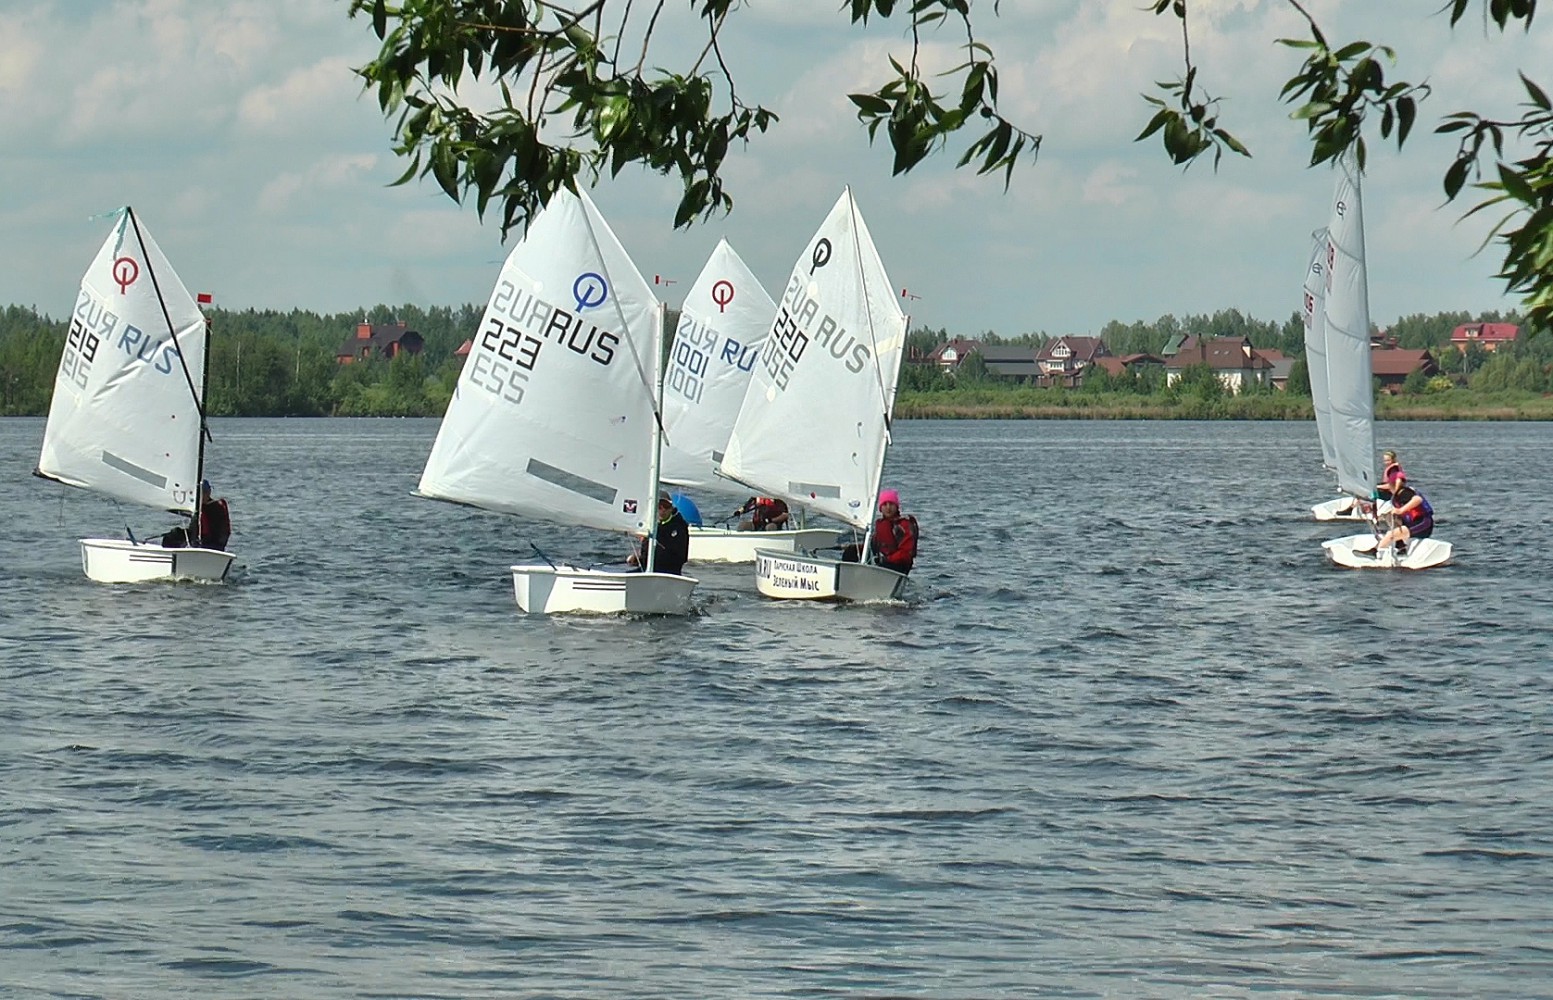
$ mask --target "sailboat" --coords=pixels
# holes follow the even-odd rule
[[[724,473],[763,492],[839,520],[864,533],[872,530],[908,323],[851,192],[847,187],[796,262],[736,420],[723,463]],[[787,599],[883,600],[899,597],[907,579],[902,573],[866,562],[849,562],[814,552],[783,552],[761,549],[756,558],[756,589],[765,596]]]
[[[1340,489],[1353,498],[1374,503],[1377,498],[1373,427],[1374,413],[1367,278],[1362,204],[1359,172],[1351,154],[1339,159],[1339,173],[1326,240],[1326,283],[1324,305],[1327,358],[1327,379],[1330,396],[1333,441]],[[1322,546],[1333,563],[1348,568],[1392,568],[1423,569],[1443,564],[1451,559],[1452,544],[1432,538],[1411,540],[1405,555],[1378,550],[1376,530],[1327,541]]]
[[[719,242],[684,300],[665,375],[664,409],[663,481],[677,486],[704,489],[727,489],[730,484],[718,474],[727,442],[777,305],[725,238]],[[718,527],[690,527],[689,559],[704,562],[754,562],[756,548],[790,551],[828,545],[837,534],[833,529],[803,528],[757,532]]]
[[[561,190],[536,217],[504,263],[418,485],[417,495],[547,522],[650,536],[656,526],[661,440],[659,380],[665,311],[588,195]],[[687,614],[696,579],[654,571],[634,572],[557,564],[542,556],[543,564],[511,566],[516,602],[525,613]],[[657,554],[655,542],[648,542],[649,564]]]
[[[64,345],[35,475],[137,506],[197,517],[207,435],[204,410],[209,324],[137,214],[126,206],[83,277]],[[223,581],[233,564],[233,553],[194,546],[164,547],[160,540],[138,541],[126,525],[126,539],[88,538],[80,540],[84,574],[103,584],[170,580]]]

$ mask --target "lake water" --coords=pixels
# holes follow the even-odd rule
[[[240,561],[228,586],[102,587],[81,577],[77,537],[123,530],[114,505],[31,477],[42,421],[0,420],[0,568],[0,997],[676,997],[1553,997],[1553,617],[1548,601],[1553,425],[1393,423],[1377,429],[1434,504],[1458,562],[1420,574],[1343,571],[1325,563],[1318,543],[1347,529],[1309,520],[1308,505],[1334,496],[1309,423],[902,422],[886,479],[922,523],[922,550],[905,605],[837,607],[768,602],[754,594],[749,568],[703,567],[695,617],[677,620],[542,619],[518,614],[506,568],[533,550],[580,559],[623,558],[627,543],[411,498],[436,421],[217,421],[210,476],[232,505]],[[129,511],[136,534],[163,530],[171,520]],[[707,514],[743,499],[699,497]]]

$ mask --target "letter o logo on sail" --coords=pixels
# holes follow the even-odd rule
[[[719,279],[711,288],[711,298],[718,307],[720,313],[724,312],[727,305],[731,303],[735,296],[735,290],[733,284],[725,279]]]
[[[604,278],[595,272],[584,272],[578,276],[573,285],[572,293],[578,312],[601,305],[608,299],[608,286]]]
[[[811,257],[811,275],[819,268],[823,267],[830,261],[832,253],[832,246],[828,238],[821,238],[814,247]]]
[[[112,265],[112,276],[115,283],[119,285],[122,295],[127,294],[127,288],[138,280],[139,270],[138,262],[133,258],[126,255],[115,259]]]

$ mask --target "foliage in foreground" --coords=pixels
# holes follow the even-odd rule
[[[726,23],[747,9],[735,0],[689,0],[705,42],[688,65],[661,69],[651,52],[662,4],[643,12],[629,0],[350,0],[349,17],[365,16],[381,46],[375,58],[356,70],[394,125],[395,151],[409,163],[400,183],[428,176],[455,201],[472,194],[481,215],[492,202],[501,206],[503,230],[525,222],[561,188],[636,164],[679,179],[683,190],[673,224],[683,226],[733,207],[721,173],[730,147],[755,140],[778,122],[771,110],[745,101],[719,42]],[[958,164],[1008,179],[1021,158],[1037,158],[1043,139],[1001,115],[999,66],[976,26],[1000,15],[1000,3],[973,7],[967,0],[845,0],[839,8],[854,28],[887,21],[906,29],[874,89],[848,95],[871,140],[883,135],[893,152],[892,172],[903,174],[958,139],[965,143]],[[1536,326],[1553,324],[1553,102],[1539,83],[1517,70],[1524,99],[1515,118],[1458,109],[1439,118],[1435,130],[1459,140],[1441,180],[1447,202],[1471,186],[1482,198],[1470,212],[1499,212],[1493,236],[1504,256],[1499,274]],[[1313,166],[1350,153],[1363,170],[1368,134],[1404,146],[1435,86],[1387,77],[1399,55],[1386,43],[1332,41],[1301,0],[1283,0],[1305,21],[1308,37],[1275,40],[1304,59],[1279,94],[1307,129]],[[1251,156],[1224,118],[1224,101],[1208,89],[1209,73],[1192,59],[1191,16],[1206,0],[1148,0],[1137,14],[1179,20],[1183,73],[1143,98],[1150,116],[1136,140],[1157,137],[1171,161],[1186,166],[1207,155],[1217,167],[1225,152]],[[1476,5],[1482,30],[1532,30],[1537,0],[1448,0],[1413,16],[1445,15],[1453,28]],[[961,51],[961,63],[939,74],[923,64],[925,38],[947,30]],[[475,110],[466,95],[485,92],[472,81],[494,82],[499,98],[489,110]]]

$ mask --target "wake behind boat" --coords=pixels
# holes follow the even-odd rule
[[[204,410],[209,332],[205,317],[138,216],[127,206],[83,277],[58,370],[36,475],[134,505],[192,517],[198,524],[207,431]],[[235,555],[215,548],[136,540],[126,527],[127,539],[89,538],[80,540],[83,571],[89,579],[107,584],[170,580],[224,581]]]
[[[505,261],[416,491],[422,496],[555,523],[652,536],[656,523],[660,443],[659,403],[663,308],[588,195],[562,190],[544,208]],[[511,566],[515,599],[525,613],[687,614],[697,580],[676,573],[619,571],[547,562]],[[657,543],[648,541],[648,570],[655,566]]]
[[[737,418],[723,464],[726,474],[764,493],[841,521],[864,535],[863,552],[869,551],[867,534],[873,527],[907,323],[849,187],[844,191],[796,263]],[[756,587],[762,595],[782,599],[871,601],[900,597],[908,577],[888,567],[808,552],[784,552],[762,547],[756,553]]]

